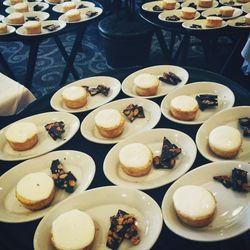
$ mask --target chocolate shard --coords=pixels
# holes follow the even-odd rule
[[[132,122],[137,118],[145,118],[144,110],[142,106],[139,106],[136,104],[137,105],[131,104],[127,106],[123,111],[123,113],[127,118],[130,122]]]
[[[240,126],[245,127],[250,127],[250,118],[248,117],[242,117],[244,118],[239,118],[239,122]]]
[[[163,76],[159,77],[159,80],[165,83],[172,85],[176,85],[182,81],[177,75],[172,72],[163,72]]]
[[[176,145],[171,143],[166,137],[164,137],[162,149],[161,158],[161,162],[166,162],[171,159],[175,157],[179,154],[181,153],[181,148],[177,147]]]
[[[161,6],[155,5],[155,7],[154,5],[152,9],[155,11],[163,11],[163,8],[159,7]]]
[[[56,122],[50,123],[46,125],[45,124],[45,128],[48,132],[51,137],[55,140],[60,139],[62,139],[62,135],[65,131],[64,126],[65,128],[65,125],[63,121],[59,121],[61,122]]]
[[[204,111],[205,109],[212,108],[218,106],[218,95],[206,94],[207,95],[203,94],[204,95],[200,94],[202,95],[197,95],[196,98],[197,101],[199,106],[200,110]]]
[[[225,186],[227,188],[231,188],[232,186],[232,184],[231,177],[226,175],[221,175],[223,176],[214,176],[213,179],[219,182]]]

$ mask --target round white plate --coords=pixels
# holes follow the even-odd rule
[[[11,5],[9,0],[5,0],[4,2],[3,0],[3,5],[7,6],[11,6]],[[43,2],[42,1],[42,0],[36,0],[35,3]],[[29,2],[28,0],[24,0],[24,2],[32,3],[30,2],[32,1]]]
[[[61,146],[71,139],[75,134],[78,131],[80,123],[78,118],[72,114],[64,112],[49,112],[35,115],[22,119],[16,122],[32,122],[37,126],[38,130],[38,143],[32,148],[28,150],[24,151],[16,151],[11,148],[7,141],[5,137],[5,131],[10,125],[7,126],[0,131],[0,160],[11,161],[15,161],[27,159],[35,157],[43,154],[53,150]],[[59,139],[55,141],[52,138],[48,133],[44,127],[46,124],[57,121],[63,121],[65,125],[65,132],[63,135],[63,139]]]
[[[250,2],[247,3],[242,5],[241,10],[242,8],[242,12],[243,11],[246,13],[250,13]]]
[[[68,19],[66,15],[64,14],[59,17],[59,20],[64,21],[67,23],[79,23],[91,20],[92,19],[96,18],[103,12],[102,8],[96,7],[88,7],[90,8],[79,9],[79,10],[81,13],[81,19],[78,21],[68,21]],[[86,15],[86,11],[87,13],[88,11],[97,12],[97,14],[95,16],[89,17]]]
[[[43,21],[48,19],[50,15],[49,13],[45,12],[25,12],[27,13],[23,13],[25,21],[29,21],[26,19],[29,17],[36,17],[40,20],[38,21]],[[9,23],[8,19],[6,16],[2,21],[2,22],[7,24],[10,25],[16,26],[20,26],[23,24],[15,24]]]
[[[184,86],[170,93],[162,99],[161,108],[162,114],[168,119],[177,123],[189,125],[194,125],[201,124],[212,116],[220,111],[225,109],[230,108],[234,105],[235,98],[233,92],[227,87],[221,84],[216,83],[212,82],[194,82],[196,83],[191,83]],[[170,110],[170,103],[172,99],[178,96],[182,95],[186,95],[190,96],[195,97],[200,94],[214,94],[218,95],[218,106],[214,108],[208,109],[203,110],[205,111],[198,110],[195,120],[191,121],[182,121],[175,118],[171,115]]]
[[[197,150],[194,142],[189,136],[184,133],[177,130],[169,129],[152,129],[128,138],[117,144],[111,149],[105,158],[103,166],[104,173],[107,178],[113,183],[120,186],[127,187],[131,187],[143,190],[156,188],[167,184],[175,180],[188,171],[191,167],[196,157]],[[121,148],[128,144],[138,142],[142,143],[149,147],[153,154],[153,156],[159,156],[161,153],[163,141],[164,136],[171,141],[170,142],[175,144],[183,150],[176,158],[176,162],[175,166],[171,169],[156,169],[152,166],[151,171],[147,175],[140,177],[134,177],[130,176],[123,172],[120,165],[119,158],[119,152]]]
[[[182,10],[171,10],[169,11],[164,11],[158,15],[158,18],[163,21],[166,22],[176,23],[180,23],[188,20],[183,18],[182,17]],[[174,21],[166,20],[166,17],[172,16],[175,15],[181,19],[177,21]],[[200,13],[197,11],[196,10],[195,18],[191,20],[193,20],[198,19],[200,17]]]
[[[136,250],[143,250],[150,249],[156,241],[161,231],[162,225],[162,216],[161,211],[158,205],[150,196],[143,192],[134,189],[109,186],[107,187],[95,188],[82,193],[67,200],[61,203],[50,211],[43,219],[38,226],[35,233],[33,242],[35,250],[53,250],[54,248],[51,243],[51,227],[53,222],[59,215],[72,209],[78,209],[84,211],[90,215],[94,221],[96,229],[94,242],[91,248],[93,250],[110,250],[106,246],[107,235],[110,225],[110,217],[116,214],[119,209],[123,210],[134,215],[137,221],[140,232],[141,243],[133,247],[128,240],[124,240],[119,247],[119,250],[133,249]]]
[[[151,1],[153,2],[148,2],[143,4],[142,7],[142,9],[149,12],[153,12],[158,13],[164,11],[164,9],[159,11],[157,11],[153,10],[153,7],[157,5],[160,7],[162,6],[162,1]],[[176,9],[180,8],[180,3],[177,2],[175,8]]]
[[[245,3],[241,3],[236,0],[219,0],[219,1],[221,5],[234,6],[241,6]],[[226,3],[230,3],[228,2],[233,2],[233,4],[230,4],[230,5]]]
[[[25,161],[17,165],[0,177],[0,206],[1,212],[0,217],[0,221],[6,222],[17,223],[31,221],[42,217],[55,205],[73,195],[79,194],[88,188],[94,178],[95,172],[95,162],[90,156],[81,152],[64,150],[66,151],[54,151],[42,156]],[[50,169],[52,161],[58,159],[63,163],[65,171],[71,171],[77,179],[77,185],[75,191],[71,194],[66,192],[65,190],[57,189],[54,200],[49,207],[38,211],[31,211],[27,209],[16,199],[15,192],[16,185],[21,178],[28,174],[38,172],[44,172],[50,176],[52,175]]]
[[[146,131],[156,126],[159,121],[161,116],[160,107],[154,102],[146,99],[138,98],[127,98],[118,100],[104,105],[96,109],[86,116],[81,125],[81,132],[83,136],[90,141],[102,144],[113,144],[121,141],[126,138],[142,131]],[[96,128],[94,119],[96,115],[99,111],[105,109],[115,109],[121,112],[121,113],[125,118],[125,124],[123,133],[119,136],[115,138],[106,138],[100,135],[97,128]],[[145,116],[145,118],[138,118],[131,122],[122,114],[123,110],[130,104],[136,104],[143,107]]]
[[[194,20],[186,21],[182,23],[182,27],[187,28],[185,29],[196,30],[205,30],[218,29],[223,28],[227,26],[227,22],[225,21],[223,21],[221,26],[219,27],[207,27],[206,24],[206,20],[202,19],[198,19],[200,20]],[[203,27],[200,29],[190,27],[193,25],[200,25]]]
[[[233,19],[227,21],[227,24],[232,27],[239,28],[250,28],[250,24],[249,24],[245,26],[236,26],[236,23],[245,23],[245,18],[246,17],[243,16]]]
[[[34,2],[35,3],[31,2],[33,3],[28,3],[29,9],[28,13],[29,12],[41,12],[47,10],[49,8],[49,4],[41,2],[40,3]],[[5,9],[6,14],[7,13],[10,14],[16,12],[12,6],[11,6]],[[35,6],[38,5],[43,7],[42,9],[38,11],[34,11],[33,8]]]
[[[94,7],[95,5],[95,4],[91,2],[85,1],[81,1],[76,3],[77,8],[82,9],[84,8],[80,7],[82,8],[77,7],[82,4],[85,6],[87,7],[85,8]],[[53,6],[52,10],[58,13],[64,13],[63,9],[63,5],[62,4],[58,4],[54,6]]]
[[[7,33],[0,34],[0,36],[3,36],[11,34],[15,32],[16,31],[15,27],[11,26],[8,25],[7,28]]]
[[[24,36],[38,36],[45,35],[57,32],[63,29],[66,25],[66,23],[62,21],[56,20],[48,20],[46,21],[42,21],[42,26],[41,33],[37,34],[28,34],[23,26],[19,27],[16,31],[17,34]],[[60,26],[55,30],[53,31],[49,31],[49,30],[42,28],[45,26],[50,25],[53,24]]]
[[[198,5],[199,1],[200,0],[188,0],[181,4],[181,7],[189,7],[189,4],[193,3],[197,6],[196,9],[196,10],[201,11],[209,9],[209,8],[205,8],[201,7]],[[210,8],[214,8],[218,6],[219,4],[219,2],[214,0],[213,1],[213,6],[211,7]]]
[[[209,149],[208,142],[208,137],[210,132],[215,128],[219,126],[226,125],[233,127],[239,130],[242,135],[243,142],[240,150],[238,154],[234,159],[235,160],[250,162],[250,137],[243,137],[243,132],[242,128],[238,125],[238,119],[244,117],[250,117],[250,106],[240,106],[224,110],[213,116],[204,123],[199,129],[196,135],[196,143],[197,147],[202,155],[206,158],[211,161],[219,161],[226,160],[216,155]]]
[[[52,97],[50,103],[53,109],[57,110],[58,111],[64,111],[72,113],[85,112],[96,108],[104,104],[109,102],[115,98],[119,93],[121,88],[121,84],[120,81],[115,78],[106,76],[97,76],[95,77],[91,77],[82,79],[67,85],[57,91]],[[96,87],[100,84],[102,84],[110,88],[110,90],[108,96],[105,96],[101,94],[98,94],[94,96],[88,95],[88,99],[87,103],[84,107],[77,109],[71,109],[66,106],[63,102],[61,96],[64,89],[71,86],[83,86]]]
[[[169,65],[156,65],[158,66],[154,66],[142,69],[135,72],[126,77],[122,83],[122,91],[127,95],[132,97],[149,98],[149,99],[163,96],[167,94],[171,91],[182,86],[187,83],[189,76],[188,72],[183,68],[177,66]],[[171,85],[160,81],[160,83],[158,89],[157,95],[144,97],[146,96],[139,96],[137,95],[135,90],[134,79],[139,75],[145,73],[147,73],[155,75],[159,77],[163,75],[164,72],[172,72],[182,79],[182,81],[176,85]]]
[[[219,9],[221,8],[213,8],[209,9],[205,11],[202,12],[201,15],[206,18],[206,17],[211,16],[218,15],[219,13]],[[244,12],[242,10],[238,8],[234,8],[234,12],[232,16],[233,17],[226,17],[222,16],[221,18],[226,19],[224,20],[231,19],[235,18],[239,16]]]
[[[173,184],[168,190],[163,198],[162,207],[163,218],[165,223],[169,229],[180,236],[191,240],[207,242],[218,241],[228,239],[238,235],[250,229],[250,193],[240,193],[226,188],[220,183],[214,180],[213,177],[219,175],[230,175],[233,168],[239,168],[248,171],[248,176],[250,172],[250,165],[244,162],[230,161],[227,162],[223,161],[221,162],[216,162],[207,164],[197,168],[187,173]],[[196,228],[188,226],[180,222],[175,212],[172,199],[175,190],[184,185],[196,185],[204,187],[214,195],[217,202],[217,207],[213,221],[208,226],[200,228]]]

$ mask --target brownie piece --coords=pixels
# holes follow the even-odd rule
[[[51,32],[52,31],[58,30],[57,29],[61,26],[59,25],[52,24],[44,26],[42,28],[47,30]]]
[[[155,11],[163,11],[163,8],[159,7],[161,6],[155,5],[155,7],[154,5],[152,9]]]
[[[127,106],[123,111],[123,113],[127,118],[130,122],[132,122],[137,118],[145,118],[145,116],[144,112],[143,107],[138,105],[131,104]]]
[[[196,9],[197,7],[197,5],[193,2],[189,4],[188,7],[191,7]]]
[[[92,11],[88,11],[84,14],[86,15],[90,18],[97,15],[99,13],[97,12]]]
[[[218,106],[218,95],[206,94],[200,94],[202,95],[197,95],[196,98],[197,101],[199,106],[200,110],[203,111],[206,109],[211,108]]]
[[[225,186],[226,188],[230,188],[232,187],[232,183],[231,178],[232,177],[228,176],[224,175],[226,176],[214,176],[213,179],[219,182]]]
[[[240,118],[239,121],[240,126],[243,128],[243,135],[246,136],[250,136],[250,118],[248,117],[242,117],[244,118]]]
[[[51,137],[55,140],[60,139],[62,139],[62,135],[65,131],[64,126],[65,128],[65,125],[63,121],[59,121],[61,122],[56,122],[50,123],[46,125],[45,124],[45,128],[48,132]]]
[[[165,18],[165,20],[172,21],[179,21],[180,19],[178,16],[174,15],[170,16],[169,16]]]
[[[100,93],[104,95],[104,96],[108,96],[110,89],[109,87],[105,87],[107,86],[100,84],[102,85],[99,85],[95,88],[91,88],[88,86],[81,86],[84,87],[91,96],[94,96]]]
[[[202,29],[202,26],[201,25],[193,24],[189,27],[195,29]]]
[[[28,21],[40,21],[40,19],[36,16],[30,16],[25,18],[27,22]]]
[[[177,75],[172,72],[163,72],[163,76],[159,77],[159,80],[165,83],[172,85],[176,85],[181,82],[181,80]]]
[[[36,4],[33,8],[33,11],[41,11],[43,8],[43,6],[37,4],[37,6]]]
[[[240,169],[234,168],[232,171],[232,189],[236,191],[243,192],[246,190],[243,188],[243,184],[247,184],[247,171],[242,170]]]

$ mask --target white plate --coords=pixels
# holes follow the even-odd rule
[[[67,198],[80,193],[87,189],[94,177],[95,173],[95,164],[92,158],[88,155],[81,152],[64,150],[66,151],[54,151],[42,156],[25,161],[17,165],[0,177],[0,206],[1,212],[0,217],[0,221],[6,222],[17,223],[31,221],[42,217],[54,206],[63,200],[67,199]],[[63,163],[65,171],[71,171],[77,179],[77,186],[75,190],[72,194],[68,193],[64,190],[57,189],[54,200],[49,207],[38,211],[31,211],[27,209],[16,199],[15,192],[16,185],[21,178],[30,173],[43,172],[51,176],[51,172],[50,169],[52,161],[58,159]]]
[[[238,119],[244,117],[250,117],[250,106],[240,106],[224,110],[216,114],[205,122],[199,129],[196,135],[196,143],[197,147],[202,155],[206,158],[211,161],[219,161],[226,160],[216,155],[209,149],[208,142],[208,137],[210,132],[215,128],[219,126],[226,125],[233,127],[239,130],[242,135],[243,133],[242,129],[238,123]],[[236,160],[250,162],[250,138],[242,136],[243,142],[240,150],[238,155],[233,159]]]
[[[219,1],[221,5],[226,5],[224,4],[232,1],[235,3],[231,5],[225,4],[228,6],[241,6],[245,4],[243,3],[241,3],[236,0],[219,0]]]
[[[186,21],[182,23],[182,27],[186,28],[187,29],[200,31],[205,30],[218,29],[223,28],[227,26],[227,22],[225,21],[223,21],[221,26],[219,27],[207,27],[206,24],[206,20],[202,19],[198,19],[200,20],[194,20]],[[196,25],[200,25],[203,27],[200,29],[190,27],[194,24]]]
[[[109,152],[105,158],[103,166],[104,173],[107,178],[113,183],[120,186],[127,187],[131,187],[143,190],[155,188],[165,185],[177,179],[178,178],[190,169],[196,157],[197,150],[194,141],[187,135],[177,130],[169,129],[151,129],[153,130],[146,131],[131,137],[115,145]],[[161,153],[163,141],[164,136],[179,147],[182,148],[182,152],[176,158],[176,163],[173,169],[156,169],[152,166],[151,171],[146,176],[138,177],[134,177],[130,176],[123,172],[120,166],[119,159],[119,152],[121,148],[128,144],[138,142],[142,143],[149,147],[153,154],[153,156],[159,156]]]
[[[81,19],[78,21],[68,21],[68,19],[66,15],[64,14],[59,17],[59,20],[64,21],[67,23],[78,23],[88,21],[92,19],[96,18],[104,11],[101,8],[97,7],[91,7],[89,8],[79,9],[79,10],[81,13]],[[88,11],[97,12],[97,14],[95,16],[89,17],[86,15],[84,14]]]
[[[104,105],[96,109],[86,116],[81,125],[81,132],[84,137],[89,140],[93,142],[104,144],[113,144],[118,142],[126,138],[142,131],[146,131],[156,126],[160,119],[161,115],[160,108],[157,104],[152,101],[146,99],[138,98],[127,98],[118,100]],[[106,138],[100,135],[95,125],[94,119],[97,113],[101,110],[113,108],[121,112],[130,104],[136,104],[142,106],[144,110],[145,118],[139,118],[135,119],[132,123],[125,117],[125,124],[123,133],[119,136],[115,138]]]
[[[248,171],[248,176],[250,172],[250,165],[244,162],[230,161],[226,162],[220,162],[210,163],[197,168],[187,173],[173,184],[168,190],[163,198],[162,207],[163,218],[165,223],[169,229],[180,236],[191,240],[207,242],[218,241],[228,239],[238,235],[250,229],[250,193],[240,193],[226,188],[220,183],[214,180],[213,181],[213,176],[222,175],[231,175],[231,170],[236,167]],[[178,219],[174,210],[173,201],[172,201],[175,190],[184,185],[197,185],[205,188],[215,196],[217,203],[217,207],[213,221],[208,226],[200,228],[196,228],[185,225]]]
[[[37,34],[28,34],[23,26],[19,27],[16,31],[17,34],[24,36],[38,36],[45,35],[57,32],[63,29],[64,27],[65,29],[66,24],[65,22],[57,20],[49,20],[45,21],[42,21],[42,26],[41,33]],[[45,26],[50,25],[52,24],[58,25],[61,26],[57,29],[53,31],[47,31],[49,30],[42,28]]]
[[[64,111],[72,113],[85,112],[96,108],[114,99],[119,93],[121,88],[121,84],[120,81],[112,77],[104,76],[97,76],[95,77],[91,77],[82,79],[67,85],[57,91],[52,97],[50,103],[53,109],[54,109],[58,111]],[[96,87],[99,85],[97,84],[102,84],[110,88],[110,90],[108,96],[105,96],[101,94],[96,94],[98,95],[92,96],[88,95],[88,100],[87,104],[83,107],[78,109],[71,109],[66,106],[63,102],[61,96],[62,93],[65,88],[72,86],[83,86]]]
[[[219,9],[221,8],[213,8],[209,9],[205,11],[202,12],[201,15],[206,18],[206,17],[211,16],[218,15],[219,13]],[[231,19],[235,18],[239,16],[244,12],[241,9],[232,7],[234,8],[234,12],[232,16],[233,17],[226,17],[222,16],[221,18],[226,19],[224,20]]]
[[[58,4],[54,6],[53,6],[52,10],[58,13],[64,13],[63,9],[63,5],[62,4]],[[89,8],[90,7],[94,7],[95,5],[94,3],[86,1],[81,1],[77,3],[76,2],[77,9],[80,4],[84,4],[85,6]],[[83,8],[78,8],[81,9]]]
[[[29,9],[28,13],[29,12],[34,12],[36,11],[33,10],[33,7],[36,5],[43,6],[43,8],[41,10],[37,11],[36,12],[40,12],[47,10],[49,8],[49,4],[41,2],[40,3],[34,2],[36,3],[31,2],[33,3],[28,3]],[[11,6],[5,9],[6,14],[7,13],[10,14],[16,12],[14,8]]]
[[[16,31],[15,27],[11,26],[8,25],[7,28],[7,33],[0,34],[0,36],[3,36],[11,34],[15,32]]]
[[[164,11],[158,15],[158,18],[163,21],[166,22],[176,23],[180,23],[188,20],[183,18],[182,17],[182,10],[171,10],[169,11]],[[181,19],[177,21],[174,21],[166,20],[166,17],[172,16],[175,15]],[[200,13],[197,11],[196,10],[195,18],[191,20],[193,20],[198,19],[200,17]]]
[[[250,24],[249,24],[245,26],[236,26],[237,21],[238,22],[241,23],[245,23],[245,18],[246,17],[243,16],[230,20],[227,21],[227,24],[232,27],[239,28],[250,28]]]
[[[156,4],[157,5],[160,7],[162,6],[162,1],[151,1],[153,2],[148,2],[143,4],[142,7],[142,9],[149,12],[153,12],[158,13],[164,11],[164,10],[157,11],[153,10],[153,8]],[[176,9],[180,8],[180,3],[177,2],[175,8]]]
[[[61,0],[60,1],[60,3],[51,3],[47,0],[45,0],[43,1],[51,5],[56,5],[62,3],[67,1]],[[76,2],[77,3],[81,1],[82,0],[71,0],[72,2]]]
[[[38,130],[38,143],[31,149],[24,151],[16,151],[11,148],[7,141],[5,137],[5,131],[10,125],[7,126],[0,131],[0,160],[11,161],[15,161],[27,159],[35,157],[43,154],[53,150],[61,146],[71,139],[75,134],[78,131],[80,123],[78,118],[72,114],[64,112],[49,112],[35,115],[22,119],[16,122],[32,122],[37,126]],[[56,121],[63,121],[65,124],[65,132],[63,135],[63,139],[59,139],[55,141],[52,138],[48,133],[44,127],[47,124]]]
[[[219,4],[219,2],[214,0],[213,1],[213,6],[208,8],[205,8],[201,7],[198,5],[199,1],[200,0],[188,0],[181,4],[181,7],[189,7],[189,4],[193,3],[197,6],[196,9],[197,10],[199,11],[206,10],[210,8],[214,8],[218,6]]]
[[[242,8],[242,12],[243,11],[246,13],[250,13],[250,2],[247,3],[242,5],[241,10]]]
[[[3,5],[7,6],[11,6],[11,5],[9,0],[5,0],[4,2],[3,0]],[[42,0],[36,0],[35,3],[43,2],[42,1]],[[24,2],[28,2],[29,4],[29,1],[28,0],[24,0]]]
[[[111,186],[107,186],[86,191],[61,203],[50,211],[43,219],[38,226],[35,233],[33,242],[35,250],[53,250],[54,248],[51,243],[51,226],[53,221],[61,214],[74,208],[87,212],[93,218],[96,228],[96,232],[94,242],[91,248],[93,250],[110,250],[106,246],[107,233],[110,225],[110,217],[116,214],[119,209],[123,210],[134,215],[136,217],[140,231],[141,242],[137,245],[132,247],[128,240],[124,240],[120,245],[119,250],[133,249],[136,250],[149,250],[156,241],[161,231],[162,225],[162,216],[161,211],[158,205],[150,196],[143,192],[134,189],[117,187]]]
[[[161,107],[162,114],[168,119],[177,123],[189,125],[201,124],[212,116],[220,111],[225,109],[230,108],[234,105],[235,98],[233,92],[227,87],[221,84],[216,83],[212,82],[194,82],[196,83],[191,83],[180,88],[170,93],[162,100]],[[206,109],[203,111],[198,110],[195,120],[191,121],[182,121],[175,118],[171,115],[170,110],[170,103],[172,99],[178,96],[182,95],[186,95],[190,96],[195,97],[200,94],[214,94],[218,95],[218,106],[210,109]]]
[[[132,97],[149,98],[149,99],[163,96],[167,94],[171,91],[182,86],[187,83],[189,76],[188,72],[183,68],[177,66],[169,65],[156,65],[158,66],[154,66],[142,69],[135,72],[126,77],[122,83],[122,91],[127,95]],[[157,94],[153,96],[138,96],[136,93],[135,89],[134,80],[137,76],[141,74],[146,73],[152,74],[158,76],[158,77],[163,75],[163,72],[169,72],[169,71],[173,72],[175,74],[179,77],[180,77],[182,81],[178,84],[174,86],[160,81]]]
[[[24,18],[27,22],[27,17],[35,17],[39,18],[40,21],[43,21],[48,19],[50,15],[49,13],[45,12],[26,12],[28,13],[23,13],[24,17]],[[9,23],[8,19],[6,16],[2,21],[2,22],[7,24],[10,25],[16,26],[20,26],[23,24],[15,24]]]

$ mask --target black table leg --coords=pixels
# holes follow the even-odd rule
[[[3,68],[8,76],[13,79],[16,80],[15,76],[14,75],[14,74],[10,68],[8,64],[1,53],[0,51],[0,63],[3,67]]]
[[[167,60],[169,60],[170,54],[169,55],[169,50],[164,38],[163,33],[162,35],[162,30],[159,28],[155,28],[155,33],[159,43],[161,49],[163,53],[163,54]]]

